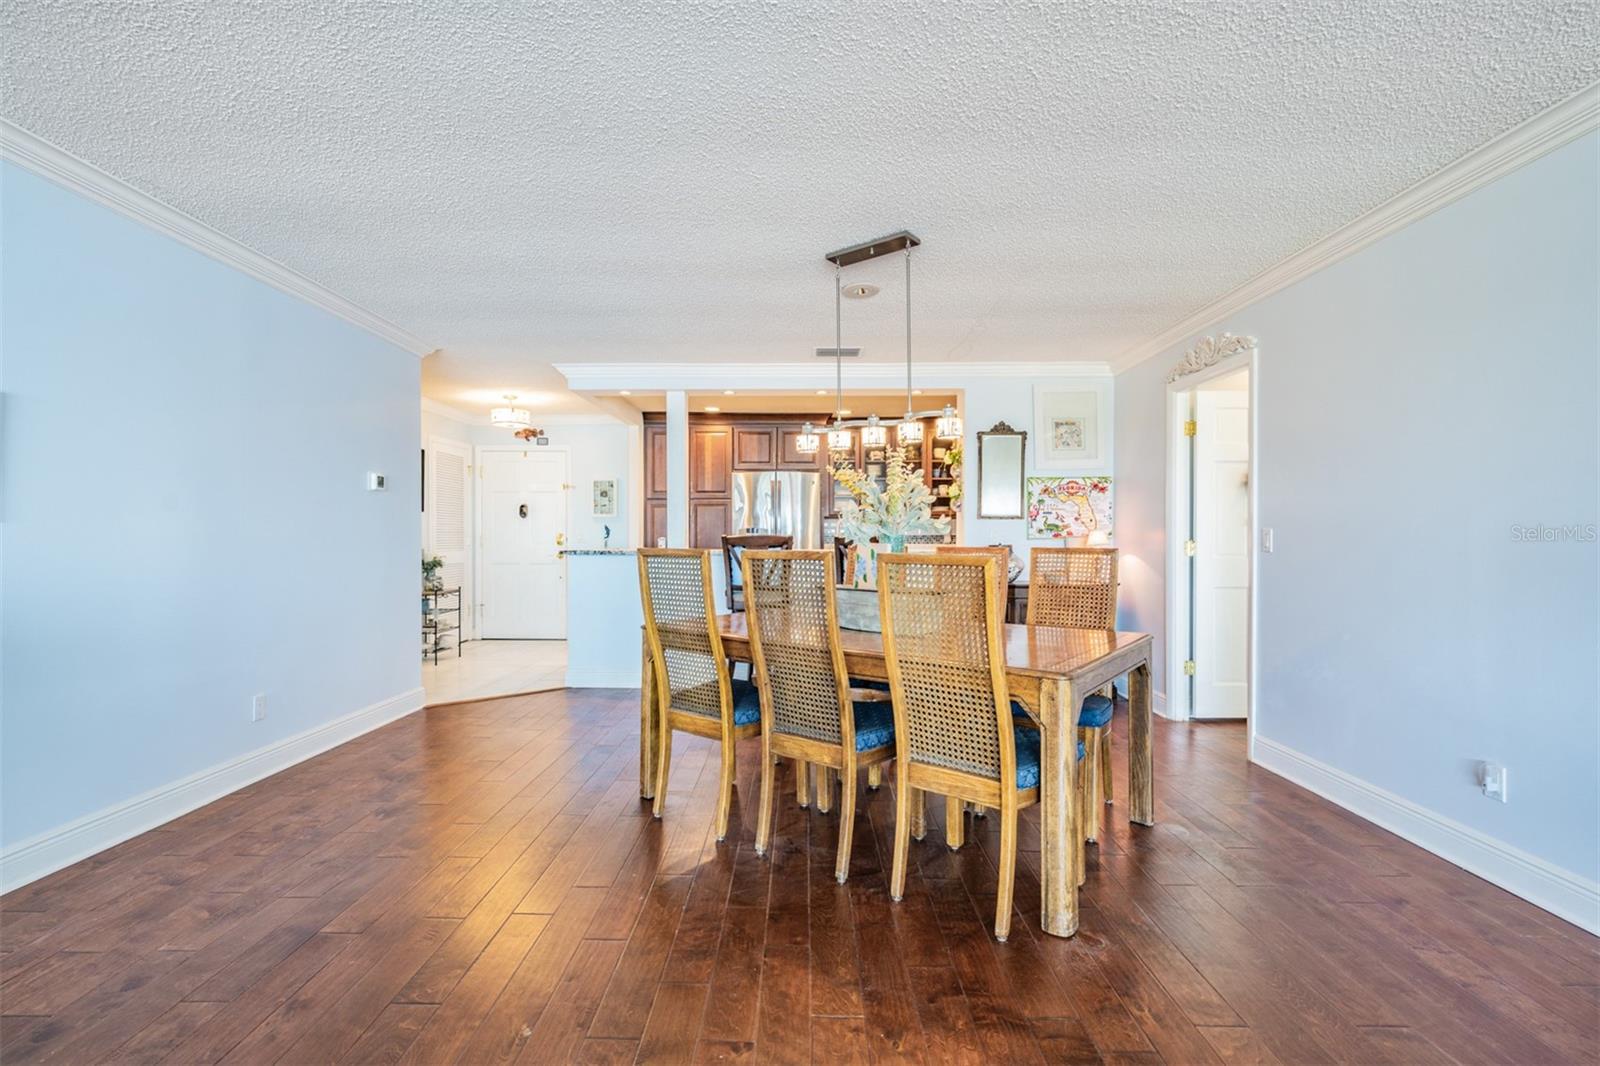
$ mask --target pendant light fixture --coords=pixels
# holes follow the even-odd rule
[[[923,440],[923,425],[913,412],[912,369],[911,303],[911,248],[908,244],[905,250],[906,346],[906,408],[904,418],[897,426],[897,441],[902,444],[919,443]]]
[[[836,263],[835,279],[836,341],[834,352],[836,367],[836,404],[832,427],[828,433],[829,452],[842,452],[852,450],[853,439],[849,429],[843,426],[842,379],[842,263]]]
[[[490,415],[491,426],[516,430],[528,429],[531,425],[531,415],[529,411],[515,406],[516,395],[512,394],[504,394],[506,406],[493,408]]]
[[[920,443],[924,438],[924,419],[935,418],[934,436],[938,439],[960,439],[963,434],[963,423],[952,405],[945,405],[941,411],[914,411],[911,322],[911,249],[921,244],[920,239],[906,230],[882,238],[829,253],[824,257],[835,265],[836,341],[834,352],[836,367],[836,406],[832,422],[827,434],[829,451],[847,451],[853,447],[852,428],[861,427],[861,442],[870,448],[887,444],[887,428],[875,414],[863,419],[845,420],[842,400],[842,322],[840,298],[843,290],[841,272],[843,267],[898,251],[904,251],[906,279],[906,406],[904,416],[895,424],[897,444]],[[820,444],[811,424],[807,423],[796,441],[797,450],[806,454],[814,453]]]

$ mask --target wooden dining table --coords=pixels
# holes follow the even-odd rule
[[[1128,676],[1129,731],[1128,814],[1132,824],[1154,825],[1154,783],[1152,766],[1150,663],[1153,639],[1144,633],[1007,624],[1004,637],[1007,679],[1012,698],[1019,701],[1041,728],[1041,928],[1061,938],[1074,936],[1079,926],[1077,848],[1072,827],[1077,823],[1077,719],[1083,698],[1124,675]],[[642,674],[640,763],[640,795],[652,799],[660,738],[654,670],[646,648]],[[853,678],[888,681],[882,636],[873,632],[840,630],[847,671]],[[745,615],[741,612],[717,617],[724,653],[732,660],[749,663],[752,659]]]

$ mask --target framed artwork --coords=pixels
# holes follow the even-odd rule
[[[1036,386],[1034,390],[1034,467],[1038,469],[1087,473],[1111,468],[1112,432],[1111,379],[1087,379],[1081,384]]]
[[[592,481],[592,516],[597,517],[615,517],[617,513],[617,493],[615,480],[609,479]]]
[[[1108,539],[1112,533],[1112,478],[1108,476],[1065,477],[1054,476],[1027,478],[1027,514],[1029,539],[1042,540],[1079,538],[1086,539],[1099,533]]]

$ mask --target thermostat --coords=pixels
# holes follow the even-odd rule
[[[369,472],[367,475],[367,487],[368,491],[382,491],[386,490],[386,478],[383,473]]]

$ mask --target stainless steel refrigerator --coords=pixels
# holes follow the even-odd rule
[[[822,474],[797,471],[737,471],[733,473],[731,534],[776,534],[793,536],[793,547],[799,549],[815,549],[821,547],[822,491]]]

